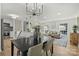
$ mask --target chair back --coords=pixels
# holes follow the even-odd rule
[[[52,46],[53,42],[52,38],[51,40],[48,40],[47,43],[47,50],[50,50]]]
[[[41,56],[42,54],[42,49],[43,43],[41,43],[39,44],[29,48],[28,52],[28,56]]]

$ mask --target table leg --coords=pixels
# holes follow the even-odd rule
[[[53,45],[52,43],[52,46],[51,57],[53,53]]]
[[[28,50],[27,50],[23,52],[22,51],[22,56],[27,56]]]
[[[21,50],[17,49],[17,56],[20,56],[20,51]]]
[[[14,49],[14,45],[11,41],[11,56],[13,56]]]
[[[46,51],[46,56],[48,56],[47,49]]]

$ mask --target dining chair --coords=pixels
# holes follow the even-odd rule
[[[52,39],[47,41],[42,45],[44,45],[43,52],[47,53],[44,55],[49,56],[51,56],[53,53],[53,40]]]
[[[48,56],[52,56],[53,52],[53,39],[49,40],[47,42],[47,52]]]
[[[42,49],[43,43],[41,43],[39,44],[29,48],[27,55],[30,56],[42,56]]]

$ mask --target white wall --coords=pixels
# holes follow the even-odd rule
[[[79,15],[77,18],[78,30],[78,34],[79,32]]]
[[[1,3],[0,5],[0,52],[1,50]]]
[[[1,18],[0,20],[0,52],[1,50]]]
[[[16,39],[17,35],[17,33],[21,31],[22,30],[23,32],[23,21],[25,20],[20,19],[22,20],[18,19],[13,19],[13,39]]]

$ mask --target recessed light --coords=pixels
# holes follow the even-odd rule
[[[59,13],[58,11],[57,15],[61,15],[60,11]]]
[[[19,17],[18,15],[14,14],[9,14],[7,15],[12,17],[11,18],[15,19]]]

